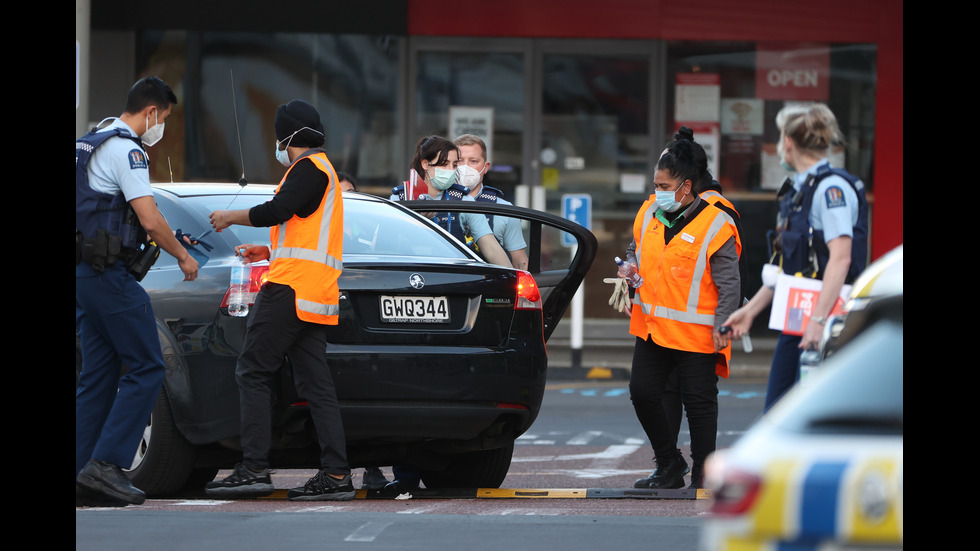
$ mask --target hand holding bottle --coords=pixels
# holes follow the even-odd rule
[[[615,261],[618,267],[617,274],[620,278],[626,278],[632,288],[639,288],[643,283],[643,279],[638,272],[636,264],[632,262],[625,262],[619,257],[615,257]]]

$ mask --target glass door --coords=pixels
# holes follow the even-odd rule
[[[597,260],[584,281],[584,316],[591,318],[622,317],[607,305],[610,288],[601,279],[615,275],[614,256],[623,256],[631,240],[632,222],[639,207],[651,192],[649,183],[664,140],[657,129],[661,128],[661,81],[656,76],[661,65],[659,43],[651,41],[548,41],[536,43],[535,124],[534,134],[537,150],[531,162],[536,186],[536,207],[561,214],[563,197],[569,194],[586,194],[591,201],[591,227],[598,240]]]

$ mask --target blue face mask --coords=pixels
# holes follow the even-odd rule
[[[676,200],[676,190],[664,191],[658,189],[655,192],[657,206],[666,212],[674,212],[681,206],[681,202]],[[686,197],[687,193],[683,195]]]
[[[434,175],[430,178],[431,185],[438,190],[443,191],[451,187],[456,180],[456,170],[436,167],[434,169]]]
[[[785,138],[781,136],[777,149],[777,155],[779,159],[781,168],[787,172],[794,173],[796,169],[788,163],[785,158]]]

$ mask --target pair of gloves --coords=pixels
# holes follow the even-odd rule
[[[614,288],[608,302],[611,307],[615,310],[630,315],[632,307],[632,302],[629,294],[630,288],[626,278],[604,278],[602,282],[606,283],[613,284]]]

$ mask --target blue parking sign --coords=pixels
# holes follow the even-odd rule
[[[562,217],[563,217],[582,226],[591,231],[591,224],[592,218],[591,207],[592,203],[590,194],[564,194],[562,197]],[[566,232],[562,232],[562,244],[569,247],[577,245],[577,241],[574,236]]]

